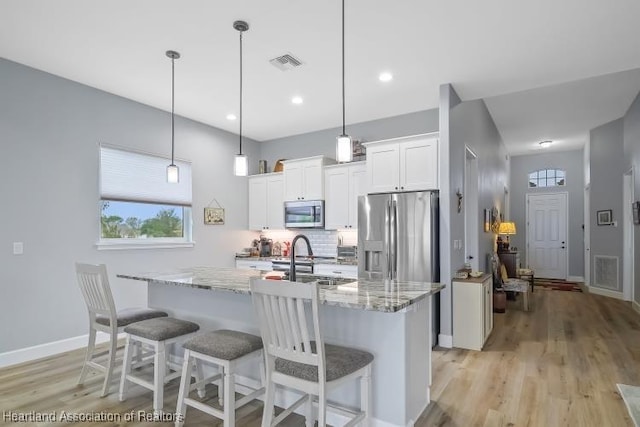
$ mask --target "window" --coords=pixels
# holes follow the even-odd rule
[[[535,187],[546,187],[565,186],[566,180],[566,173],[564,170],[556,169],[543,169],[529,173],[528,185],[530,188]]]
[[[169,163],[168,159],[162,157],[114,148],[109,146],[100,145],[100,233],[98,246],[103,249],[153,247],[167,247],[192,246],[191,229],[191,208],[192,198],[191,163],[182,161],[175,161],[180,171],[180,182],[176,184],[166,183],[166,167]]]

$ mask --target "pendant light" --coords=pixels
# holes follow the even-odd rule
[[[345,125],[345,16],[345,0],[342,0],[342,134],[337,137],[336,148],[336,160],[339,162],[348,162],[352,161],[352,140],[350,136],[346,134]]]
[[[235,155],[234,168],[234,174],[237,176],[248,176],[248,161],[247,156],[242,153],[242,137],[243,103],[243,87],[242,83],[243,79],[242,57],[243,37],[243,32],[248,30],[249,26],[247,22],[238,20],[233,23],[233,28],[239,31],[240,51],[240,63],[239,93],[240,97],[239,108],[239,153]]]
[[[180,54],[176,51],[168,50],[165,55],[171,59],[172,67],[171,105],[171,164],[167,168],[167,183],[179,183],[179,170],[178,166],[174,164],[174,95],[174,60],[180,58]]]

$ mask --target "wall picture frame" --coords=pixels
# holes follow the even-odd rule
[[[597,211],[597,224],[598,226],[602,226],[611,225],[612,223],[612,210],[608,209],[610,210],[601,210]]]
[[[635,201],[637,202],[632,202],[632,210],[633,224],[636,225],[640,225],[640,201]]]
[[[204,207],[204,225],[224,225],[225,219],[225,215],[224,208],[208,207]]]

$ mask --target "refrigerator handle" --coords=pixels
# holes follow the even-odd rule
[[[391,206],[391,202],[392,201],[388,200],[386,205],[385,214],[385,243],[386,247],[384,248],[386,253],[386,268],[385,277],[391,279],[393,278],[392,269],[392,260],[390,239],[392,238],[392,229]]]
[[[393,251],[392,255],[393,271],[392,279],[397,279],[398,251],[398,212],[397,201],[393,200],[393,219],[392,224],[393,228],[392,233],[392,239]]]

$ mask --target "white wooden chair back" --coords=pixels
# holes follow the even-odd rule
[[[76,263],[76,268],[77,280],[89,312],[91,320],[95,319],[96,314],[107,316],[113,324],[116,318],[116,313],[115,306],[109,284],[106,266],[103,264],[97,265]]]
[[[325,378],[325,365],[324,346],[320,332],[318,311],[319,295],[317,283],[295,283],[283,281],[252,279],[251,284],[252,299],[260,329],[264,347],[267,357],[285,359],[318,367],[319,381],[323,382]],[[308,321],[309,310],[311,310],[311,326]],[[311,341],[315,341],[315,353],[312,349]]]

